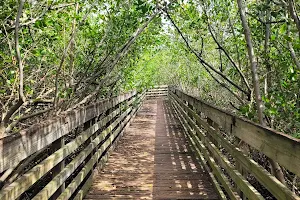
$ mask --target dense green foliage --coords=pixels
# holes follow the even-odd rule
[[[213,1],[197,2],[191,1],[178,4],[169,9],[169,13],[193,49],[200,54],[204,60],[235,83],[247,91],[248,89],[237,68],[239,68],[249,86],[251,93],[250,98],[219,75],[209,69],[210,73],[222,84],[217,83],[198,61],[196,56],[189,51],[180,35],[168,20],[165,14],[163,15],[166,25],[162,26],[166,37],[158,52],[155,48],[153,59],[147,63],[148,71],[153,71],[153,77],[148,77],[156,84],[172,84],[180,86],[181,88],[213,103],[224,107],[253,120],[258,121],[256,111],[251,72],[244,34],[236,2],[223,0],[225,1]],[[247,15],[258,64],[258,72],[262,98],[264,102],[267,125],[296,137],[300,137],[300,100],[300,72],[299,59],[300,48],[299,31],[290,13],[286,2],[250,1],[247,5]],[[298,2],[294,2],[296,10],[300,10]],[[243,101],[239,101],[232,93],[236,93]],[[225,84],[232,92],[223,87]]]
[[[123,83],[123,69],[133,64],[133,62],[149,44],[153,43],[152,33],[157,35],[159,26],[160,18],[152,19],[150,34],[143,34],[142,39],[129,49],[128,43],[136,30],[148,21],[149,17],[156,11],[154,3],[139,1],[82,1],[78,2],[70,1],[34,1],[25,1],[20,19],[19,40],[20,57],[22,61],[24,77],[23,81],[25,101],[12,116],[9,116],[8,122],[4,122],[7,114],[19,101],[19,89],[20,78],[18,58],[16,54],[15,21],[21,3],[14,1],[1,1],[0,6],[1,13],[0,42],[0,88],[2,129],[13,122],[24,121],[29,116],[52,110],[55,105],[56,113],[65,110],[72,105],[80,106],[89,102],[119,93],[120,84]]]
[[[2,131],[14,122],[18,123],[30,119],[28,116],[49,112],[58,114],[70,107],[75,107],[131,89],[141,89],[161,84],[176,85],[194,95],[254,120],[258,122],[253,91],[253,84],[246,43],[237,3],[229,0],[191,1],[176,1],[167,5],[163,2],[136,0],[116,1],[112,0],[94,1],[45,1],[26,0],[21,12],[18,34],[21,64],[23,65],[25,102],[5,121],[5,117],[19,101],[20,68],[16,51],[15,25],[20,2],[6,0],[0,2],[0,44],[0,88]],[[299,59],[300,49],[299,31],[296,20],[290,11],[289,2],[293,3],[296,16],[299,9],[299,1],[247,1],[246,12],[258,65],[259,82],[265,109],[266,121],[269,126],[299,138],[300,123],[299,91],[300,85]],[[137,36],[135,41],[128,45],[135,32],[146,24],[147,27]],[[147,22],[155,12],[160,12],[148,25]],[[30,120],[23,124],[31,124]],[[195,52],[200,58],[196,57]]]

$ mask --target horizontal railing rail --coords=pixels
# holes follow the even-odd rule
[[[280,182],[263,167],[255,161],[233,140],[238,139],[239,144],[247,145],[272,159],[277,162],[286,169],[298,176],[300,175],[300,140],[296,139],[284,134],[268,128],[263,127],[250,121],[236,116],[189,95],[177,89],[169,87],[169,96],[172,102],[174,108],[187,133],[187,137],[192,144],[196,153],[209,172],[221,198],[226,200],[226,194],[231,199],[238,199],[242,198],[255,199],[265,199],[258,190],[247,180],[247,175],[250,174],[274,196],[278,199],[300,199],[296,194],[291,191],[288,187]]]
[[[168,94],[168,87],[167,85],[163,85],[161,86],[155,86],[151,89],[148,89],[146,92],[146,97],[151,98],[164,97],[165,95],[165,98]]]
[[[113,107],[121,102],[125,101],[135,95],[137,93],[133,91],[119,96],[104,100],[95,104],[90,105],[86,107],[73,110],[66,113],[56,118],[48,120],[32,126],[29,129],[23,130],[18,133],[0,138],[0,173],[7,169],[15,167],[22,160],[45,147],[61,137],[67,134],[72,130],[104,112],[110,108]]]
[[[146,93],[139,94],[135,92],[129,92],[129,93],[108,99],[86,107],[71,111],[56,119],[47,121],[43,124],[33,126],[17,135],[2,138],[1,165],[2,175],[9,171],[10,173],[2,184],[2,188],[0,191],[0,200],[6,200],[21,199],[25,198],[34,199],[81,199],[89,188],[95,166],[102,167],[111,151],[134,115],[139,108]],[[10,171],[11,167],[15,170]]]

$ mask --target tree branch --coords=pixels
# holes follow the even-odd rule
[[[209,68],[219,75],[236,88],[242,92],[249,96],[251,94],[247,91],[246,91],[238,85],[228,78],[221,72],[217,70],[208,63],[200,56],[199,55],[190,45],[186,38],[184,36],[180,29],[178,27],[173,20],[167,11],[168,10],[164,10],[167,16],[170,20],[173,25],[182,38],[186,44],[186,45],[191,52],[197,57],[199,61],[205,68],[207,67]]]
[[[245,13],[253,18],[259,22],[265,25],[268,24],[272,24],[285,23],[286,21],[287,20],[272,21],[264,21],[255,15],[251,13],[247,12],[245,12]]]
[[[297,57],[292,44],[290,41],[287,41],[288,45],[288,49],[290,52],[292,59],[293,57],[294,62],[298,69],[300,69],[300,63]],[[290,27],[291,26],[287,25],[287,36],[290,36]]]
[[[26,115],[21,117],[12,123],[5,129],[5,133],[9,133],[12,129],[13,130],[14,127],[16,127],[16,125],[20,122],[33,117],[43,114],[47,112],[48,112],[54,108],[52,107],[50,108],[36,112],[32,114]]]
[[[78,27],[76,29],[76,20],[74,20],[72,24],[72,29],[70,38],[66,48],[65,49],[62,56],[60,63],[56,72],[55,83],[55,90],[54,103],[53,101],[54,107],[57,107],[58,99],[58,97],[59,77],[61,70],[67,55],[68,51],[71,46],[75,36],[75,33]],[[78,6],[76,6],[76,13],[77,15],[77,10]],[[84,15],[86,16],[90,13],[88,12]],[[84,16],[84,20],[86,19]],[[82,21],[81,21],[82,23],[84,22]]]
[[[113,62],[108,64],[107,68],[107,72],[104,77],[98,84],[94,91],[87,96],[86,96],[78,103],[71,108],[72,109],[73,109],[79,106],[88,102],[91,98],[97,94],[105,82],[110,79],[111,72],[112,72],[114,68],[122,57],[127,54],[128,51],[130,47],[150,23],[161,11],[162,10],[158,10],[153,14],[151,16],[146,23],[144,23],[142,27],[138,28],[129,39],[122,47],[119,52],[113,60]]]
[[[219,49],[223,51],[226,56],[232,64],[235,67],[242,78],[243,82],[245,83],[248,90],[248,93],[250,93],[250,86],[244,74],[243,73],[233,60],[229,54],[218,41],[212,31],[209,20],[208,21],[208,29],[210,33],[211,34],[213,39],[217,45]]]
[[[19,30],[20,18],[22,14],[24,5],[25,4],[25,0],[21,0],[19,6],[15,24],[15,46],[16,56],[19,68],[19,99],[17,103],[13,106],[10,109],[6,114],[3,120],[4,125],[6,125],[8,122],[10,118],[22,105],[25,101],[26,99],[24,95],[23,82],[23,66],[22,61],[19,44]]]
[[[37,21],[41,19],[45,14],[46,16],[46,14],[50,9],[51,11],[51,8],[53,4],[55,1],[52,1],[50,5],[51,6],[49,6],[37,17],[29,21],[22,23],[19,24],[19,27],[27,26],[31,24],[33,24]],[[9,27],[10,30],[15,28],[16,27],[16,23],[14,26]]]
[[[245,6],[243,2],[243,0],[237,0],[238,7],[241,20],[244,31],[244,34],[247,46],[248,54],[251,67],[252,75],[252,80],[254,88],[255,97],[259,122],[262,126],[266,126],[264,114],[264,104],[261,98],[260,86],[258,74],[257,70],[258,64],[255,56],[254,49],[251,36],[251,30],[248,24],[247,18],[245,12]],[[285,184],[285,181],[283,173],[278,163],[271,159],[269,159],[273,173],[279,181]]]
[[[298,15],[297,15],[295,7],[294,2],[293,0],[288,0],[288,8],[291,16],[295,23],[299,33],[299,38],[300,36],[300,21]]]
[[[230,93],[234,95],[234,97],[235,97],[239,100],[241,104],[245,104],[245,103],[239,95],[234,92],[225,84],[221,82],[214,76],[213,75],[207,68],[205,68],[206,70],[215,81],[230,92]]]

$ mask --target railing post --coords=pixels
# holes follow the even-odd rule
[[[52,176],[52,179],[62,171],[65,167],[65,159],[64,159],[57,165],[53,168],[51,176]],[[64,147],[65,143],[65,139],[66,138],[62,137],[52,143],[53,152],[59,149]],[[52,196],[50,199],[56,199],[65,189],[65,183],[63,183]]]
[[[238,138],[236,138],[236,141],[234,143],[235,146],[239,148],[246,154],[248,154],[247,150],[245,149],[245,145],[243,141]],[[236,162],[236,168],[241,174],[242,175],[246,178],[247,178],[248,174],[247,172],[242,165],[238,162]],[[248,199],[246,197],[240,189],[236,186],[236,189],[242,200]]]
[[[208,117],[206,118],[207,120],[208,125],[209,125],[215,129],[216,133],[217,133],[219,129],[218,124],[217,124],[212,120]],[[209,134],[207,134],[211,142],[217,147],[219,146],[217,141],[208,133]]]
[[[97,116],[93,118],[85,123],[84,124],[84,128],[82,129],[86,130],[94,125],[98,120],[98,117],[100,116]],[[86,157],[85,161],[88,162],[93,156],[98,149],[97,148],[93,148],[95,149]],[[96,132],[88,139],[89,143],[91,143],[97,136],[97,132]],[[93,169],[89,173],[91,174],[86,176],[89,176],[89,178],[92,178],[93,173]],[[97,161],[96,163],[98,163]],[[100,119],[101,121],[101,118]]]

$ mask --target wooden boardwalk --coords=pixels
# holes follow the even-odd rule
[[[209,177],[197,160],[193,154],[184,136],[183,128],[175,117],[169,101],[162,99],[154,99],[150,100],[146,100],[130,126],[126,131],[112,154],[103,170],[93,177],[93,183],[85,199],[219,199],[216,193]]]

